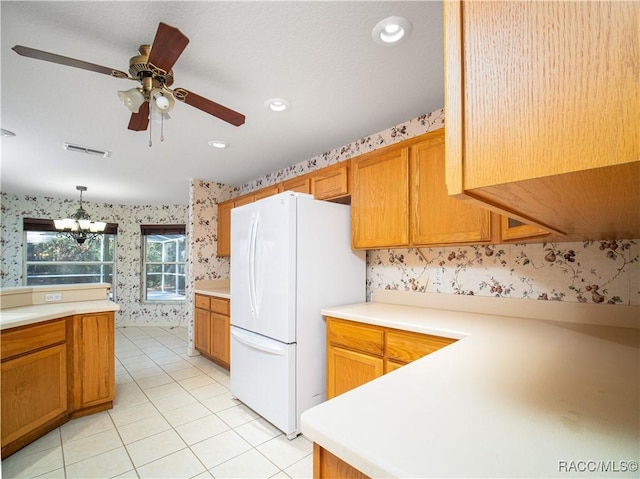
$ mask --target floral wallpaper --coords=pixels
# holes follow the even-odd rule
[[[574,243],[506,244],[499,245],[375,250],[367,252],[367,291],[374,289],[384,289],[451,294],[455,294],[607,304],[640,305],[640,240],[614,240]]]
[[[121,309],[116,313],[116,321],[119,325],[126,324],[142,324],[185,325],[192,315],[187,304],[162,304],[144,303],[141,299],[141,245],[140,224],[187,224],[188,205],[169,205],[155,206],[104,204],[84,202],[87,210],[94,218],[118,224],[116,271],[116,300]],[[68,215],[77,209],[77,200],[71,200],[48,197],[24,196],[0,193],[0,208],[2,219],[0,226],[0,278],[2,287],[21,286],[23,282],[23,234],[22,221],[24,217],[51,219]],[[187,278],[190,274],[190,264],[187,264]]]

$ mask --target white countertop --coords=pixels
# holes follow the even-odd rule
[[[43,304],[4,309],[0,313],[0,329],[6,329],[73,315],[107,311],[115,311],[119,310],[119,305],[109,300],[95,300],[91,301],[82,301],[61,303]]]
[[[208,288],[198,288],[193,290],[197,294],[212,296],[222,298],[230,299],[230,290],[228,286],[224,287]]]
[[[450,311],[380,303],[365,303],[322,310],[324,315],[455,338],[459,341],[393,372],[313,408],[302,414],[302,431],[305,436],[371,477],[608,477],[638,477],[637,463],[640,459],[640,331],[636,329]]]

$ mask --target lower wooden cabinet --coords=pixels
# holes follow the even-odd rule
[[[196,294],[195,299],[194,330],[194,343],[195,349],[205,356],[228,369],[230,365],[230,300],[225,298],[211,297],[206,295]]]
[[[73,410],[70,417],[81,416],[102,410],[111,408],[115,395],[115,387],[114,312],[109,312],[73,316],[73,332],[72,349],[73,367],[71,372],[73,377]]]
[[[72,418],[111,408],[115,395],[114,312],[101,312],[62,318],[3,330],[0,335],[1,347],[1,428],[2,458],[6,457]]]
[[[327,400],[348,391],[448,345],[456,341],[455,339],[417,333],[327,317]]]

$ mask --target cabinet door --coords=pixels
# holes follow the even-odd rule
[[[409,159],[408,146],[398,148],[389,148],[356,158],[352,163],[353,187],[351,198],[352,228],[352,249],[367,249],[405,246],[409,244]]]
[[[253,194],[249,194],[235,199],[234,203],[234,207],[237,207],[252,203],[255,199]]]
[[[229,256],[230,253],[231,220],[231,210],[234,206],[234,201],[227,201],[218,204],[218,208],[217,212],[218,216],[217,227],[217,256]]]
[[[67,412],[67,367],[66,344],[60,344],[14,359],[3,362],[1,368],[2,415],[1,428],[3,455],[5,451],[5,446],[13,441],[17,440]]]
[[[279,185],[275,185],[267,187],[266,187],[254,193],[253,197],[255,202],[259,200],[279,193],[281,190]]]
[[[458,243],[481,243],[491,241],[491,214],[489,210],[481,208],[471,202],[459,200],[448,195],[445,178],[445,157],[444,130],[439,130],[427,139],[411,147],[412,185],[413,199],[411,221],[412,244],[422,245]]]
[[[382,358],[363,353],[358,352],[345,349],[335,346],[330,346],[327,351],[327,400],[352,389],[381,376],[384,371]]]
[[[194,346],[196,350],[209,355],[211,351],[211,330],[210,313],[208,309],[195,308],[194,327]]]
[[[501,216],[501,240],[506,241],[537,237],[550,236],[550,232],[536,226],[526,224],[512,218],[505,216]]]
[[[310,194],[311,190],[311,182],[310,177],[306,176],[296,178],[292,178],[283,182],[283,191],[290,191],[304,193]]]
[[[230,320],[229,316],[213,312],[210,313],[211,323],[211,343],[210,353],[213,357],[226,364],[229,364],[230,360]]]
[[[74,316],[74,372],[75,380],[74,409],[78,409],[110,403],[115,397],[115,385],[114,316],[111,312]]]
[[[348,194],[348,169],[346,163],[336,166],[327,167],[317,171],[311,178],[311,191],[315,199],[324,200],[343,196]]]

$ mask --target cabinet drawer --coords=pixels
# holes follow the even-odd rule
[[[382,356],[384,349],[384,334],[383,330],[375,327],[362,325],[330,318],[327,318],[327,325],[328,342],[355,350]]]
[[[388,330],[386,335],[385,354],[386,357],[404,362],[408,362],[413,361],[444,347],[456,341],[457,340],[453,339],[423,334],[392,330]]]
[[[227,299],[214,297],[210,297],[210,310],[213,312],[229,316],[230,312],[230,301]]]
[[[209,296],[196,294],[195,297],[195,307],[197,308],[209,310],[210,306],[210,298]]]
[[[61,319],[53,321],[35,325],[31,325],[13,330],[4,330],[0,336],[1,341],[0,344],[2,360],[21,354],[66,341],[66,319]]]

